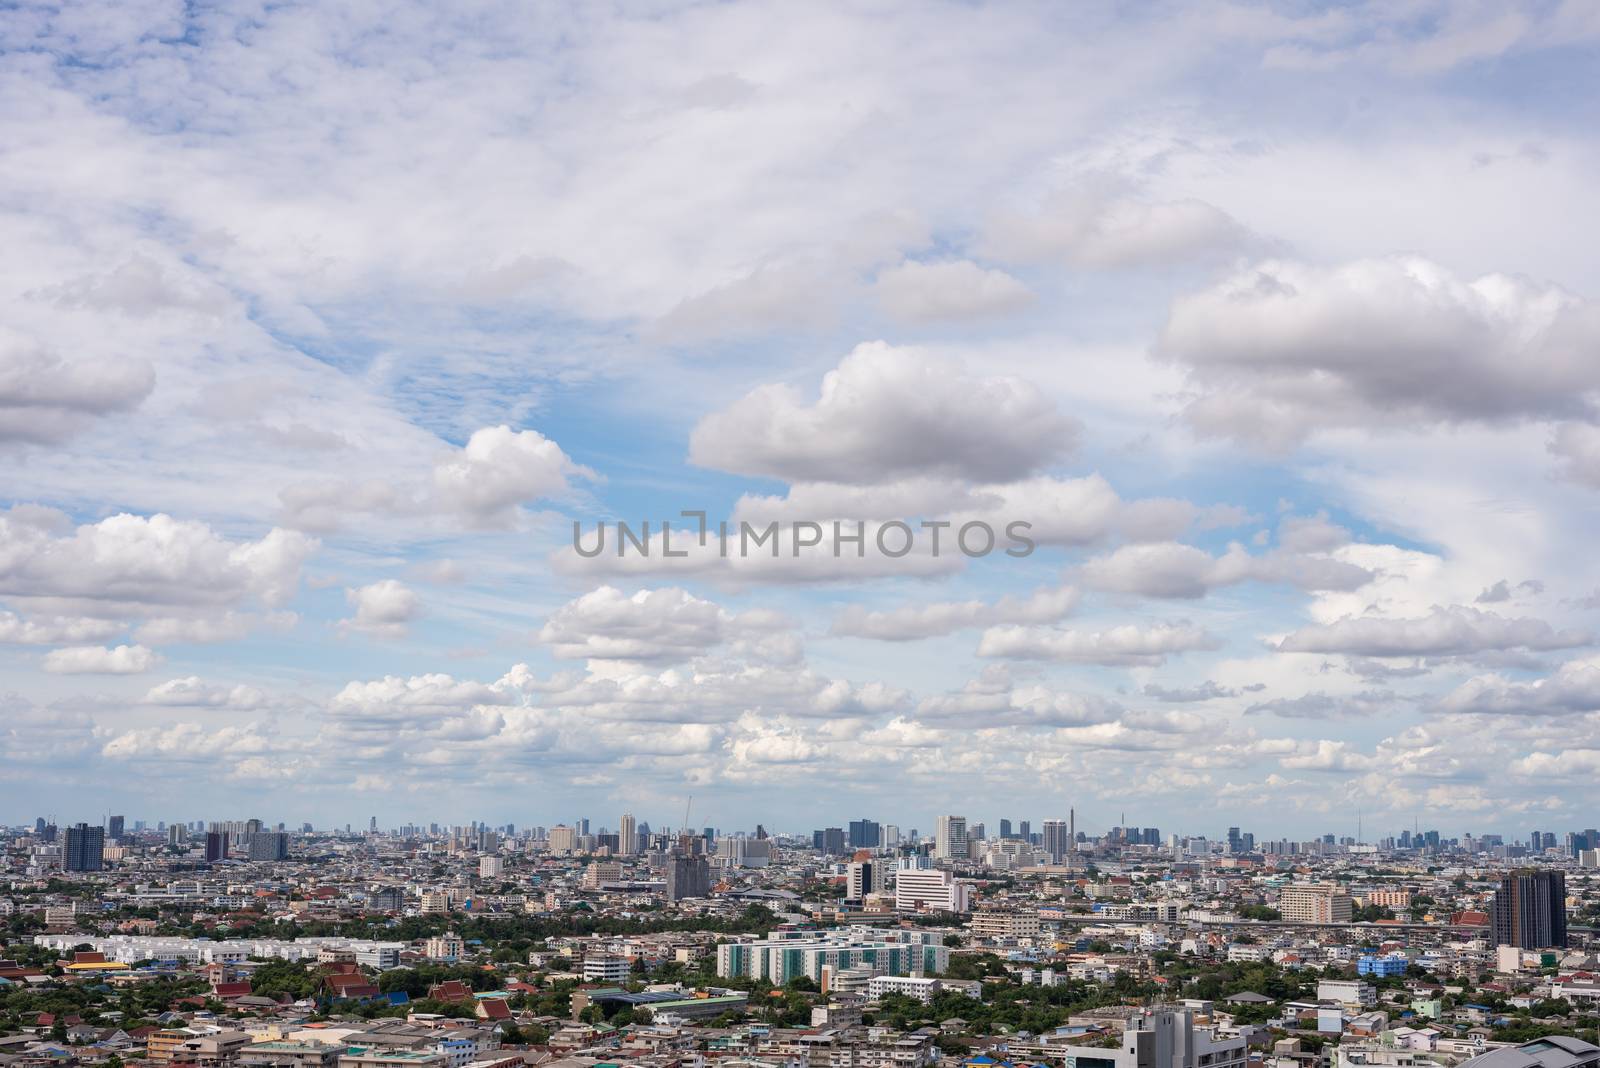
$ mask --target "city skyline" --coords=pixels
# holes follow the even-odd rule
[[[990,816],[1149,826],[1210,835],[1243,823],[1272,838],[1586,827],[1600,820],[1600,272],[1592,178],[1600,161],[1600,22],[1584,4],[1164,4],[1099,8],[990,4],[553,6],[531,19],[513,6],[112,3],[8,7],[0,36],[0,814],[16,821],[178,809],[363,826],[374,812],[541,822],[582,810],[693,824],[837,827],[867,811],[931,833],[958,798]]]

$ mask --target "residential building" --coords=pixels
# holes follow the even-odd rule
[[[1279,909],[1285,921],[1322,924],[1351,922],[1353,915],[1353,901],[1350,895],[1333,884],[1299,884],[1282,887],[1279,894]]]
[[[1558,948],[1567,946],[1567,924],[1565,908],[1565,877],[1562,871],[1548,869],[1519,869],[1505,875],[1495,895],[1491,912],[1493,933],[1497,945],[1508,945],[1523,948]]]

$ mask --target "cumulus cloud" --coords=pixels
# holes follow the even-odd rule
[[[1600,663],[1591,658],[1564,663],[1552,675],[1528,681],[1516,681],[1499,674],[1481,675],[1468,680],[1440,698],[1433,707],[1439,712],[1509,715],[1557,715],[1600,711]]]
[[[67,360],[47,349],[27,344],[23,339],[6,332],[0,334],[0,443],[8,440],[47,443],[60,442],[95,418],[136,408],[154,388],[155,372],[147,362],[137,359],[104,360],[92,359]]]
[[[1039,589],[1026,597],[1004,596],[994,603],[980,601],[942,602],[884,610],[870,611],[859,605],[849,606],[833,620],[829,633],[837,636],[859,637],[885,641],[911,641],[948,634],[963,629],[1003,624],[1046,623],[1056,622],[1070,614],[1079,600],[1078,591],[1071,587]]]
[[[198,676],[187,676],[169,680],[150,689],[140,703],[147,705],[174,708],[206,708],[226,710],[256,710],[269,704],[268,696],[258,688],[242,685],[227,686],[208,683]]]
[[[1287,584],[1308,591],[1359,589],[1375,576],[1370,570],[1327,555],[1276,550],[1256,556],[1235,543],[1221,557],[1214,557],[1199,548],[1174,542],[1125,545],[1110,554],[1086,561],[1078,572],[1090,588],[1162,598],[1193,599],[1203,597],[1213,589],[1249,581]]]
[[[51,605],[75,606],[81,613],[100,617],[142,614],[157,606],[216,610],[254,599],[273,606],[288,599],[298,586],[302,564],[319,543],[297,532],[275,529],[255,541],[227,539],[202,522],[181,520],[161,514],[146,517],[122,514],[73,528],[63,514],[47,509],[18,507],[0,515],[0,595]]]
[[[81,617],[50,617],[25,619],[11,612],[0,612],[0,642],[33,645],[72,643],[80,644],[108,639],[126,630],[125,624],[116,621]]]
[[[358,632],[385,638],[397,638],[405,636],[411,623],[422,615],[421,600],[414,591],[397,580],[385,579],[365,586],[346,589],[346,599],[355,610],[353,616],[339,622],[340,630]]]
[[[146,647],[139,645],[121,645],[114,647],[86,646],[67,647],[50,651],[43,659],[42,666],[45,671],[55,674],[138,674],[149,670],[161,662],[160,656]]]
[[[1159,666],[1169,656],[1186,652],[1219,648],[1222,642],[1203,629],[1185,622],[1162,623],[1145,626],[1130,624],[1092,631],[1016,626],[997,626],[985,631],[979,643],[978,656],[1131,666]]]
[[[1387,691],[1366,691],[1360,693],[1339,695],[1320,692],[1310,693],[1291,698],[1276,698],[1252,704],[1245,709],[1245,715],[1273,715],[1281,718],[1323,720],[1370,716],[1393,711],[1396,703],[1396,695]]]
[[[1143,696],[1165,703],[1194,703],[1227,698],[1238,696],[1239,691],[1222,686],[1210,679],[1195,686],[1187,687],[1166,687],[1154,683],[1146,684],[1142,689]]]
[[[1176,300],[1156,348],[1157,355],[1187,368],[1198,393],[1184,412],[1199,433],[1284,447],[1321,428],[1391,424],[1397,417],[1433,423],[1502,423],[1519,420],[1589,420],[1596,414],[1594,391],[1600,387],[1600,364],[1588,356],[1600,341],[1600,305],[1578,299],[1557,288],[1499,274],[1464,280],[1435,263],[1414,256],[1356,261],[1326,268],[1288,261],[1269,261],[1240,272],[1206,290]]]
[[[1281,639],[1276,646],[1279,651],[1340,654],[1377,658],[1429,656],[1465,656],[1510,650],[1554,650],[1590,644],[1594,636],[1581,630],[1557,630],[1541,619],[1505,617],[1464,606],[1442,606],[1419,618],[1351,617],[1327,624],[1307,626]]]
[[[560,607],[541,629],[540,638],[558,658],[612,660],[668,660],[695,657],[727,642],[735,642],[735,652],[761,659],[791,660],[798,656],[798,646],[781,633],[788,623],[781,614],[762,609],[735,616],[714,603],[694,597],[680,588],[642,589],[630,595],[610,586],[602,586]]]
[[[1079,428],[1033,385],[1013,377],[973,377],[952,363],[919,350],[876,342],[860,345],[823,378],[819,399],[809,405],[798,389],[788,385],[766,385],[700,422],[691,435],[690,456],[693,463],[739,474],[768,476],[790,481],[813,481],[863,485],[922,475],[991,481],[1017,479],[1074,448]]]
[[[522,505],[568,493],[573,479],[594,479],[595,472],[575,462],[554,442],[532,429],[516,430],[502,425],[475,430],[465,445],[442,454],[425,475],[414,473],[409,479],[356,482],[341,479],[298,482],[282,489],[280,496],[285,521],[302,530],[334,531],[361,514],[417,520],[444,519],[476,530],[513,526]]]
[[[879,303],[894,318],[907,323],[920,323],[981,318],[1019,311],[1033,303],[1035,296],[1022,282],[1001,270],[983,267],[969,260],[919,262],[907,260],[898,266],[879,272],[874,288]]]

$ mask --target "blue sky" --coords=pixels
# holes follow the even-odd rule
[[[1075,806],[1085,830],[1128,820],[1199,835],[1238,825],[1277,837],[1431,825],[1453,834],[1587,826],[1600,756],[1594,530],[1600,478],[1600,289],[1592,192],[1599,19],[1588,3],[1451,4],[1157,4],[1099,13],[1008,4],[671,5],[629,10],[501,5],[15,4],[0,23],[0,538],[0,821],[124,812],[147,819],[611,821],[625,809],[667,826],[692,792],[699,823],[806,830],[860,815],[926,829],[940,811],[1041,821]],[[1034,522],[1041,548],[1028,558],[722,562],[575,558],[571,524],[672,519],[685,508],[730,520]]]

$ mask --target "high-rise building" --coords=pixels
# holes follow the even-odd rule
[[[631,813],[624,813],[620,818],[618,836],[618,854],[631,856],[638,852],[639,840],[637,821]]]
[[[834,827],[813,831],[813,847],[823,853],[836,856],[844,854],[846,849],[845,833],[842,828]]]
[[[1505,875],[1495,895],[1492,910],[1493,929],[1497,945],[1506,945],[1529,949],[1559,948],[1567,946],[1566,896],[1564,874],[1557,870],[1518,869]]]
[[[896,909],[905,912],[966,912],[970,910],[970,885],[956,879],[950,871],[918,867],[903,861],[896,872]]]
[[[66,829],[63,863],[63,870],[85,872],[104,870],[104,855],[105,829],[101,827],[80,823]]]
[[[578,834],[575,828],[562,825],[557,825],[549,829],[547,837],[548,848],[551,853],[562,854],[570,854],[576,851]]]
[[[1019,822],[1018,831],[1018,837],[1025,842],[1032,842],[1030,821],[1024,820]]]
[[[875,861],[859,860],[851,863],[848,867],[848,874],[846,900],[861,901],[869,894],[878,890]]]
[[[849,822],[849,843],[852,848],[859,848],[875,849],[881,845],[881,829],[879,823],[865,818]]]
[[[289,856],[288,842],[289,838],[287,832],[275,831],[259,831],[247,837],[246,844],[248,860],[260,862],[271,862],[287,860]]]
[[[206,837],[205,858],[207,862],[215,862],[227,858],[229,854],[228,847],[228,837],[226,833],[218,831],[208,831]]]
[[[934,856],[944,859],[967,859],[970,852],[969,848],[966,817],[962,816],[947,815],[938,817],[936,825],[935,848]]]
[[[1071,850],[1068,822],[1060,819],[1049,819],[1042,823],[1042,845],[1054,864],[1060,864]]]
[[[106,837],[113,842],[118,842],[124,837],[125,827],[125,817],[121,815],[113,815],[108,817],[106,825]]]
[[[1007,840],[1013,838],[1012,825],[1012,820],[1005,818],[999,819],[999,835],[1002,840]]]
[[[668,858],[666,873],[666,898],[669,903],[689,898],[706,898],[710,892],[710,878],[708,861],[704,855],[675,854]]]
[[[1302,923],[1349,923],[1353,917],[1353,899],[1335,885],[1302,884],[1282,887],[1279,897],[1279,908],[1284,921]]]

